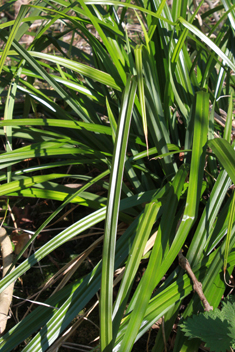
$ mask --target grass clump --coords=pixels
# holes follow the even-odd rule
[[[63,345],[71,332],[76,330],[85,316],[99,303],[99,340],[95,349],[103,351],[132,351],[134,344],[164,315],[164,335],[159,330],[152,351],[163,351],[172,332],[172,326],[179,317],[185,318],[203,310],[200,300],[194,293],[190,279],[178,265],[176,260],[179,250],[183,250],[196,276],[202,283],[203,292],[211,306],[217,307],[226,289],[222,271],[228,282],[235,262],[234,249],[235,243],[233,193],[235,166],[233,143],[234,77],[235,66],[233,46],[234,40],[234,6],[225,0],[217,8],[207,9],[202,2],[195,8],[193,2],[174,1],[172,7],[160,0],[129,2],[39,1],[21,7],[16,19],[0,24],[0,37],[2,44],[0,65],[1,79],[2,116],[0,132],[4,141],[0,157],[1,197],[7,200],[7,209],[13,206],[16,197],[35,206],[38,199],[49,201],[50,214],[38,218],[35,228],[29,230],[32,236],[18,255],[16,268],[0,281],[0,292],[44,258],[49,258],[60,248],[65,251],[69,242],[95,235],[72,259],[67,254],[63,263],[43,287],[44,291],[53,285],[54,290],[44,303],[51,306],[39,306],[2,336],[0,340],[1,351],[11,351],[27,339],[24,351],[54,351]],[[199,349],[200,340],[192,342],[179,330],[174,341],[174,352]],[[36,247],[42,233],[49,225],[54,231],[27,259],[20,259],[25,250],[35,241]],[[127,13],[142,32],[138,39],[133,38],[126,22]],[[147,268],[137,284],[136,278],[140,267],[144,263]],[[87,274],[80,266],[87,260],[92,265]],[[211,15],[220,11],[221,17],[215,24],[211,19]],[[1,7],[2,12],[9,10],[14,1]],[[66,225],[57,231],[56,222]],[[180,311],[183,301],[186,309]]]

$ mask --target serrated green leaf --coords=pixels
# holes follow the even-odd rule
[[[225,320],[221,320],[221,312],[217,309],[214,311],[199,314],[197,317],[195,314],[192,318],[188,318],[181,326],[181,327],[187,337],[188,336],[190,339],[195,338],[199,338],[206,343],[205,347],[209,347],[211,351],[216,352],[225,352],[230,347],[233,342],[231,337],[229,336],[230,332],[229,323]]]

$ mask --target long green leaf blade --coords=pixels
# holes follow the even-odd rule
[[[115,145],[112,163],[110,183],[108,198],[107,211],[105,226],[103,253],[101,288],[100,313],[101,337],[101,349],[107,351],[111,351],[112,349],[113,338],[112,333],[112,311],[114,263],[114,257],[116,241],[117,225],[119,209],[120,197],[126,152],[130,124],[136,91],[137,86],[136,79],[128,77],[123,97],[122,106],[116,136]]]
[[[212,150],[214,152],[220,163],[224,168],[225,169],[232,180],[232,181],[235,185],[235,152],[233,148],[228,142],[227,140],[221,138],[218,138],[208,141],[208,145]]]

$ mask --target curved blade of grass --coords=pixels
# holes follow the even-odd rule
[[[216,217],[217,217],[220,210],[228,189],[231,184],[231,180],[227,174],[225,170],[219,174],[219,176],[217,180],[210,195],[210,201],[206,205],[196,230],[190,243],[189,249],[187,253],[187,259],[189,260],[190,264],[194,271],[196,264],[200,264],[205,257],[205,253],[207,253],[206,247],[213,237],[212,234],[215,224]],[[177,315],[178,315],[181,303],[179,301],[174,308],[175,312],[173,314],[169,314],[165,315],[165,330],[166,338],[170,335],[172,327]],[[161,342],[164,346],[162,339],[162,334],[157,338],[154,351],[157,351],[157,347]],[[215,290],[214,295],[216,296],[221,283],[217,285],[212,286],[211,290]],[[184,274],[184,272],[181,268],[179,276]],[[194,305],[194,299],[188,304],[190,305]]]
[[[80,220],[63,231],[50,241],[48,242],[30,257],[22,263],[9,274],[3,278],[0,282],[0,292],[2,292],[10,283],[14,281],[36,263],[39,261],[52,251],[57,248],[64,243],[78,234],[105,219],[106,207],[95,211],[95,212]]]
[[[88,164],[92,164],[96,165],[98,163],[96,159],[80,159],[80,158],[76,160],[77,161],[71,160],[61,161],[38,165],[39,166],[27,167],[23,168],[14,172],[12,172],[12,177],[13,179],[18,176],[22,175],[26,175],[28,173],[45,170],[48,169],[52,169],[56,167],[59,167],[71,165],[83,165],[87,163]],[[1,175],[0,177],[0,181],[5,181],[6,179],[6,175]]]
[[[210,140],[208,143],[208,145],[212,150],[218,159],[220,163],[224,168],[225,169],[232,180],[232,181],[235,185],[235,152],[233,148],[228,142],[227,140],[220,138],[216,138],[218,139]]]
[[[86,115],[82,109],[74,99],[53,79],[46,71],[23,47],[17,41],[13,40],[12,45],[21,57],[40,75],[44,78],[49,85],[55,89],[55,90],[63,100],[67,102],[67,103],[83,120],[88,122],[92,122],[90,118]],[[0,35],[4,41],[8,38],[8,34],[5,30],[1,30]]]
[[[49,13],[53,12],[53,13],[58,15],[60,19],[63,18],[70,20],[72,23],[81,22],[86,23],[84,24],[91,23],[90,16],[90,12],[86,11],[86,7],[85,5],[85,10],[80,7],[76,6],[75,7],[73,2],[72,7],[67,1],[59,0],[53,0],[53,3],[56,3],[64,6],[66,8],[63,10],[59,10],[54,5],[54,9],[45,7],[41,4],[41,7],[36,4],[31,5],[29,3],[27,7],[31,7],[47,13],[49,12]],[[106,30],[111,30],[111,32],[115,32],[116,34],[123,35],[114,21],[113,20],[111,25],[110,26],[110,21],[106,21],[102,20],[102,16],[98,16],[97,15],[96,20],[98,24],[103,26]],[[78,16],[74,17],[74,16],[67,15],[66,12],[72,8],[73,10]],[[84,1],[86,2],[82,4],[86,4],[88,2]],[[54,16],[52,16],[53,20]]]
[[[157,149],[160,154],[166,154],[166,156],[161,162],[163,170],[166,175],[169,179],[173,177],[175,173],[174,164],[172,158],[167,153],[169,152],[167,146],[167,144],[161,122],[161,119],[156,110],[155,103],[153,102],[153,98],[150,92],[146,89],[145,95],[146,103],[146,108],[148,120],[148,123],[149,131],[152,137]]]
[[[84,279],[78,290],[75,291],[71,300],[71,296],[59,312],[58,316],[54,316],[48,324],[48,328],[44,327],[42,332],[36,336],[32,342],[32,350],[30,344],[26,348],[27,351],[43,351],[50,341],[54,341],[60,332],[62,321],[64,329],[71,321],[84,307],[94,295],[100,287],[101,269],[101,263],[99,263],[90,274],[87,275]],[[133,234],[139,220],[138,217],[117,242],[117,248],[115,264],[115,268],[117,268],[124,262],[129,250],[126,244],[132,242],[133,238]],[[140,194],[121,201],[121,205],[120,209],[123,210],[128,207],[132,207],[143,202],[150,202],[153,195],[156,199],[156,195],[151,192],[145,192],[145,194]],[[11,337],[5,341],[15,345],[16,341],[21,342],[24,338],[28,337],[27,330],[24,326],[24,319],[21,323],[22,329],[22,335],[20,335],[20,329],[13,330],[12,340],[11,342]],[[32,255],[28,260],[21,264],[19,268],[15,269],[19,273],[16,273],[15,279],[27,269],[28,264],[32,263],[32,266],[35,258]],[[103,220],[105,216],[106,209],[102,209],[102,212],[99,211],[92,214],[94,219],[96,217],[96,223]],[[80,225],[85,225],[84,230],[93,225],[89,223],[92,217],[91,215],[80,220]],[[64,307],[68,307],[70,311],[66,316],[62,314]],[[0,284],[0,290],[5,288],[2,285],[4,278]],[[7,278],[14,281],[14,276],[12,279],[10,273]],[[73,237],[77,233],[70,233],[68,240],[72,234]],[[57,240],[58,240],[63,232],[57,236]],[[32,317],[34,324],[36,318]],[[9,350],[4,350],[1,344],[2,350],[8,352]],[[45,339],[43,336],[44,332],[46,332]],[[3,344],[4,338],[0,341]],[[35,346],[35,339],[38,343]],[[81,227],[79,231],[84,231]],[[54,241],[53,239],[50,243],[51,245]],[[50,330],[53,326],[54,331]],[[164,192],[160,192],[161,196]],[[37,259],[37,251],[35,254]]]
[[[95,101],[99,101],[102,100],[102,96],[97,94],[97,95],[89,89],[82,85],[70,80],[66,80],[62,78],[58,77],[54,75],[51,75],[51,77],[56,80],[55,81],[60,83],[69,88],[75,91],[85,95]],[[50,99],[44,94],[40,91],[36,89],[31,86],[31,90],[18,86],[18,90],[19,89],[23,92],[27,93],[31,96],[36,99],[40,102],[40,98],[46,101]],[[21,83],[25,85],[29,88],[30,85],[29,82],[23,81],[25,80],[20,80]],[[57,104],[49,102],[48,105],[53,107]],[[48,93],[51,95],[55,92],[49,91]],[[53,111],[53,108],[50,109]]]
[[[15,35],[16,40],[19,40],[24,33],[25,35],[24,31],[22,31],[21,32],[21,27],[27,23],[28,24],[28,22],[33,22],[37,20],[42,20],[46,18],[44,17],[44,16],[30,14],[29,17],[23,18],[21,20],[22,24],[23,23]],[[0,29],[2,29],[15,26],[14,25],[16,20],[11,20],[0,24]],[[47,15],[46,17],[48,19],[52,18],[52,16]],[[27,25],[27,29],[26,28],[25,32],[27,32],[27,30],[30,26],[30,25]],[[41,12],[41,9],[37,10],[37,14]],[[22,5],[29,8],[31,6],[29,5]]]
[[[82,18],[78,16],[69,16],[64,13],[67,9],[62,12],[57,11],[53,10],[56,14],[62,18],[66,19],[66,26],[71,27],[71,30],[78,29],[82,32],[82,36],[88,41],[93,50],[95,58],[98,58],[98,64],[100,71],[104,71],[111,74],[111,78],[119,85],[123,86],[122,81],[120,78],[119,70],[124,78],[125,73],[119,61],[123,61],[123,55],[119,49],[119,43],[117,43],[116,38],[113,39],[114,34],[117,35],[117,41],[123,36],[123,31],[120,31],[118,26],[115,21],[107,21],[98,11],[96,8],[96,18],[89,10],[83,2],[84,11],[81,7],[73,6],[73,10],[78,14],[82,14]],[[102,46],[98,39],[90,33],[81,22],[91,23],[91,19],[100,36],[107,47],[107,49]],[[55,46],[57,43],[57,48],[61,51],[60,46],[64,46],[63,41],[57,42],[55,38],[50,38]],[[88,67],[93,60],[90,56],[87,61]],[[46,11],[51,11],[51,9],[41,8],[41,10]],[[83,19],[88,16],[89,16],[88,21]],[[80,52],[82,57],[87,56]],[[107,87],[103,87],[105,91],[107,91]],[[70,22],[72,22],[73,26],[71,25]],[[35,46],[35,51],[37,50]],[[44,49],[42,46],[42,51]],[[68,3],[65,4],[68,6]],[[101,29],[104,28],[104,31]]]
[[[11,192],[12,192],[29,187],[38,183],[41,183],[49,180],[58,178],[67,177],[67,174],[51,174],[47,175],[44,175],[29,177],[24,178],[17,181],[13,181],[3,185],[1,185],[0,190],[0,196],[5,195]]]
[[[212,232],[213,231],[216,218],[218,215],[227,192],[231,184],[231,180],[228,175],[226,171],[221,171],[210,195],[210,202],[208,202],[204,210],[199,223],[195,232],[188,251],[187,255],[187,259],[189,260],[191,267],[193,267],[200,262],[205,254],[205,249],[208,245],[211,240]]]
[[[223,254],[225,250],[226,243],[225,242],[211,255],[210,256],[212,259],[208,268],[204,275],[201,276],[201,281],[203,289],[203,292],[207,298],[208,302],[214,307],[217,307],[221,299],[223,294],[226,287],[225,283],[221,279],[221,272],[223,265]],[[187,339],[185,342],[185,338],[180,332],[177,336],[176,342],[174,348],[174,352],[181,350],[191,352],[195,351],[195,347],[199,347],[200,342],[192,344]],[[198,310],[202,310],[201,300],[198,295],[194,295],[193,299],[188,306],[183,314],[184,318],[193,313],[197,314]],[[235,226],[233,226],[232,233],[231,241],[229,250],[231,251],[234,246],[235,240]],[[207,256],[204,261],[208,260]],[[229,271],[230,272],[231,268],[230,266]],[[231,264],[229,261],[229,265]],[[183,342],[184,344],[182,348]]]
[[[7,196],[12,197],[23,197],[39,199],[49,199],[56,200],[62,202],[67,201],[68,197],[72,195],[69,193],[45,189],[40,189],[30,188],[28,189],[23,189],[19,191],[15,191],[10,193],[7,193]],[[79,204],[83,206],[91,207],[93,209],[99,209],[103,204],[103,206],[106,204],[95,201],[90,202],[90,201],[81,196],[75,196],[74,198],[70,200],[71,203],[75,203]]]
[[[23,5],[22,5],[19,12],[17,17],[14,23],[13,27],[11,31],[3,52],[0,61],[0,74],[1,74],[3,67],[4,64],[8,55],[15,36],[16,36],[17,32],[18,29],[22,20],[25,16],[27,12],[28,8],[27,6]]]
[[[230,197],[227,201],[224,206],[221,210],[218,216],[212,236],[211,240],[210,240],[205,249],[205,253],[208,255],[218,246],[226,235],[227,234],[228,226],[228,222],[231,206],[231,202],[232,198]],[[225,169],[224,172],[226,172]]]
[[[227,140],[223,139],[215,139],[211,141],[210,140],[209,144],[221,164],[225,169],[234,183],[235,179],[234,173],[235,171],[235,153],[233,147],[229,144]],[[224,257],[224,273],[226,270],[227,264],[227,260],[229,247],[233,222],[235,210],[234,199],[234,191],[232,197],[232,204],[229,217],[228,229],[228,233],[227,233],[225,250]],[[228,138],[229,141],[230,139],[231,134],[227,132],[226,135]],[[230,117],[230,124],[231,122],[231,115]]]
[[[215,44],[223,50],[228,59],[232,59],[233,55],[233,53],[228,50],[229,46],[224,46],[224,39],[229,37],[230,35],[230,31],[226,28],[228,27],[223,26],[221,31],[219,28],[219,32],[215,40]],[[218,65],[220,66],[220,70],[217,76],[217,81],[214,94],[215,98],[218,98],[221,92],[223,85],[223,83],[227,74],[225,67],[225,63],[223,61],[221,62],[217,60]],[[214,65],[215,56],[216,55],[209,55],[208,58],[206,68],[205,68],[202,80],[202,86],[205,86],[207,84],[208,78],[209,75],[211,70]],[[231,9],[230,9],[220,17],[219,21],[216,23],[208,34],[207,37],[211,38],[211,36],[218,27],[220,23],[221,24],[227,20],[227,18],[231,11]],[[203,52],[207,52],[207,48],[206,50]]]
[[[177,174],[173,182],[173,185],[168,192],[166,196],[167,198],[166,203],[162,209],[163,215],[158,231],[154,246],[151,254],[149,263],[147,268],[134,297],[133,297],[126,313],[128,313],[133,309],[129,323],[122,342],[120,346],[120,350],[130,351],[140,328],[151,294],[159,279],[160,280],[157,270],[161,263],[163,258],[169,250],[169,246],[173,222],[169,222],[169,218],[173,217],[176,210],[188,170],[183,166]],[[129,262],[135,261],[136,256],[129,259]],[[121,313],[125,310],[125,306],[119,308]],[[156,210],[158,211],[160,204],[156,204]],[[129,289],[128,285],[133,281],[126,285],[127,293]],[[130,258],[132,254],[130,253]],[[125,298],[125,296],[121,299]]]
[[[17,324],[2,337],[0,339],[0,347],[2,352],[7,352],[11,351],[16,347],[23,341],[40,328],[53,316],[54,310],[50,309],[46,309],[42,306],[38,306],[32,313],[25,317],[23,321],[21,321]],[[68,285],[55,294],[51,297],[47,299],[44,303],[55,307],[59,307],[76,289],[80,285],[83,280],[80,280]]]
[[[51,119],[47,118],[41,119],[36,118],[32,119],[20,119],[8,121],[0,121],[0,127],[3,126],[39,126],[52,127],[50,126],[58,127],[76,129],[90,131],[104,134],[111,135],[111,129],[109,126],[105,126],[101,125],[77,121],[71,121],[59,119]]]
[[[174,97],[179,107],[179,108],[185,119],[187,121],[189,120],[189,116],[188,118],[189,113],[183,102],[182,103],[181,97],[178,92],[177,89],[176,85],[175,85],[173,76],[172,71],[172,67],[170,59],[169,61],[168,67],[169,81],[169,92],[172,91],[174,95]]]
[[[58,118],[71,119],[72,119],[72,116],[65,112],[65,110],[56,103],[55,103],[53,98],[56,94],[57,99],[59,97],[57,93],[53,90],[42,92],[42,90],[37,89],[27,81],[20,79],[19,82],[28,88],[23,87],[20,85],[17,86],[18,90],[24,94],[26,94],[26,98],[28,97],[32,98],[40,103],[43,108],[44,109],[48,109],[52,111]],[[30,77],[28,77],[28,80],[30,80]]]
[[[188,30],[186,27],[181,34],[178,40],[173,53],[171,60],[173,62],[177,62],[179,58],[180,53],[184,46],[185,41],[187,36]],[[197,8],[194,12],[191,18],[189,23],[192,23],[196,16],[200,8],[203,3],[203,1],[201,1]]]
[[[94,295],[100,287],[101,269],[101,263],[99,263],[93,270],[90,274],[86,276],[83,282],[75,292],[71,295],[69,297],[43,328],[41,330],[30,342],[23,351],[26,352],[37,352],[46,350],[56,339],[62,330],[64,330],[72,320],[90,300]],[[135,229],[137,220],[133,224],[118,241],[117,246],[117,251],[115,259],[115,267],[118,267],[125,259],[128,249],[125,243],[133,240],[133,230]]]
[[[91,150],[86,150],[79,148],[66,148],[60,147],[62,148],[50,148],[40,149],[20,151],[20,152],[17,150],[14,152],[5,153],[0,156],[0,169],[7,167],[5,166],[7,165],[3,163],[15,161],[15,163],[20,161],[26,159],[34,157],[42,157],[59,156],[64,157],[69,156],[70,158],[79,154],[82,155],[97,154],[97,155],[101,160],[105,158],[105,154],[106,154],[107,157],[109,155],[105,152],[102,157],[102,153],[93,151]]]
[[[105,224],[105,228],[103,252],[101,288],[100,309],[101,345],[102,350],[112,351],[112,312],[114,261],[114,257],[116,241],[117,226],[122,180],[124,169],[124,165],[128,140],[129,129],[133,108],[137,85],[136,81],[128,77],[123,97],[122,104],[116,137],[113,157],[112,162],[111,174],[109,191],[108,195],[107,212]]]
[[[89,9],[83,0],[80,0],[80,2],[85,11],[87,16],[90,20],[97,31],[100,37],[113,61],[124,84],[126,84],[126,73],[124,69],[122,63],[121,65],[122,59],[120,55],[120,51],[116,49],[120,47],[117,44],[117,48],[115,48],[115,45],[112,45],[111,42],[105,33],[100,26],[96,18]]]
[[[173,22],[167,18],[164,17],[158,14],[158,12],[151,11],[143,7],[138,6],[134,4],[113,0],[115,1],[109,0],[105,0],[105,5],[110,5],[129,8],[132,9],[139,10],[139,11],[150,15],[154,17],[154,18],[158,18],[167,23],[174,25],[174,22]],[[103,5],[104,3],[104,1],[100,0],[89,0],[83,2],[87,5]],[[53,2],[64,6],[68,6],[68,3],[64,0],[53,0]],[[81,9],[79,8],[75,8],[75,10],[77,10],[81,12]],[[37,6],[31,5],[32,7],[36,7]],[[161,11],[162,7],[162,5],[160,8]]]
[[[179,21],[180,23],[198,37],[210,47],[214,53],[215,53],[221,58],[222,58],[225,63],[234,71],[235,71],[235,65],[223,52],[217,45],[215,45],[213,41],[205,35],[198,29],[194,26],[181,17],[180,16]]]
[[[64,295],[62,290],[62,300],[58,299],[59,305],[63,304],[64,305],[57,316],[54,316],[48,324],[48,329],[46,331],[53,339],[53,330],[56,323],[58,327],[55,331],[54,329],[54,334],[58,334],[61,328],[61,324],[63,321],[63,329],[72,321],[71,315],[76,316],[84,307],[95,294],[100,287],[101,269],[101,262],[96,265],[96,266],[82,281],[81,285],[78,285],[79,289],[75,291],[71,290],[68,295]],[[118,240],[117,247],[117,253],[116,257],[117,261],[117,266],[125,260],[126,252],[127,252],[126,241],[131,241],[132,232],[136,225],[135,223],[129,227],[131,228]],[[22,338],[28,337],[27,329],[25,329],[24,320],[19,324],[18,329],[13,329],[12,334],[12,340],[6,334],[6,345],[15,344],[15,340],[21,342]],[[48,346],[49,341],[47,338],[40,343],[40,333],[26,347],[26,351],[44,351]],[[34,316],[29,315],[26,319],[26,326],[31,322],[41,328],[40,321],[37,323]],[[70,311],[70,316],[62,314],[66,306]],[[4,350],[4,345],[5,338],[0,339],[2,352]],[[46,318],[51,318],[51,315],[47,313]],[[84,221],[88,220],[86,216],[83,220]],[[45,332],[45,325],[43,328],[43,333]],[[29,328],[29,334],[31,334],[31,328]],[[135,197],[134,203],[137,201],[136,197]],[[22,336],[19,335],[21,330]],[[63,301],[67,298],[67,302]],[[9,351],[7,348],[5,351]]]
[[[227,268],[228,257],[229,251],[230,243],[234,221],[235,213],[235,193],[233,189],[232,198],[232,202],[230,211],[229,216],[228,229],[226,239],[224,255],[224,263],[223,267],[224,273],[224,278]]]
[[[187,68],[189,61],[191,65],[191,60],[187,51],[186,47],[183,47],[183,50],[180,52],[179,59],[172,69],[172,74],[174,78],[174,84],[176,89],[174,95],[176,92],[184,103],[185,114],[186,119],[193,101],[193,97],[195,93],[192,84],[192,80],[189,76],[189,68]],[[165,61],[168,56],[168,65],[170,64],[171,60],[175,47],[177,43],[177,39],[175,33],[175,28],[171,25],[167,23],[163,23],[162,19],[159,19],[158,31],[159,41],[155,40],[156,51],[157,47],[160,54],[163,48],[158,44],[158,41],[162,42],[164,53],[163,51],[161,61],[160,68],[165,67],[166,63]],[[167,19],[172,21],[172,18],[169,6],[165,5],[163,9],[162,14]],[[162,79],[164,82],[161,82],[162,87],[162,92],[165,92],[165,82],[170,86],[171,82],[170,83],[167,76],[169,68],[165,70],[165,73]],[[157,11],[161,4],[161,0],[152,0],[151,3],[152,7]],[[157,75],[161,76],[160,71]],[[167,29],[168,35],[165,35]],[[169,108],[170,103],[166,108]]]
[[[15,262],[22,256],[25,251],[29,246],[36,238],[38,235],[53,218],[68,204],[78,197],[81,202],[82,198],[77,196],[80,194],[85,190],[105,176],[109,174],[109,170],[106,170],[106,171],[102,173],[98,176],[92,180],[87,183],[87,184],[77,191],[72,194],[66,194],[66,195],[65,199],[58,199],[64,201],[47,219],[39,228],[25,246],[18,255],[16,260],[14,262]],[[52,191],[52,193],[55,198],[55,191]],[[31,197],[35,190],[34,189],[32,193],[31,191]],[[51,193],[47,191],[47,197],[49,196],[48,193]],[[15,264],[13,262],[12,266]]]
[[[193,140],[192,157],[190,166],[189,187],[188,191],[186,204],[182,220],[174,240],[175,244],[180,242],[181,246],[177,247],[177,255],[179,251],[197,215],[200,200],[200,196],[202,184],[202,179],[204,168],[205,156],[208,128],[209,100],[209,94],[205,92],[201,91],[196,93],[196,97],[192,116],[194,123],[194,131]],[[173,244],[170,251],[174,249]]]
[[[121,91],[121,89],[116,83],[112,77],[112,76],[107,73],[101,71],[94,68],[78,62],[61,57],[49,54],[32,51],[29,51],[29,55],[33,57],[39,58],[50,61],[54,63],[56,63],[73,71],[95,80],[105,85],[107,85],[119,91]],[[37,70],[39,74],[41,74],[44,79],[45,77]],[[37,62],[36,59],[35,62]]]
[[[12,126],[12,136],[15,138],[21,138],[35,143],[35,144],[48,142],[49,141],[64,140],[64,145],[66,145],[66,143],[73,145],[81,145],[78,141],[78,139],[73,139],[69,137],[70,134],[73,135],[71,130],[65,132],[65,130],[64,129],[63,133],[58,133],[50,131],[39,129],[33,127],[17,126]],[[24,151],[26,151],[22,148],[18,148],[15,152]],[[4,135],[3,130],[0,129],[0,135]],[[89,144],[90,143],[88,141],[92,142],[90,141],[92,140],[87,140],[87,144]],[[81,136],[82,134],[82,130],[80,135]],[[92,148],[93,146],[94,145],[90,146]]]
[[[177,0],[179,1],[175,1],[172,3],[172,7],[171,11],[173,19],[176,22],[179,16],[182,16],[184,18],[186,17],[187,5],[188,2],[183,1],[181,0]]]
[[[34,21],[38,19],[41,20],[45,20],[44,16],[39,16],[40,12],[41,14],[41,9],[30,9],[30,6],[28,6],[29,4],[25,5],[27,6],[29,10],[26,18],[25,18],[21,21],[23,22],[18,30],[16,35],[15,38],[18,42],[22,36],[26,33],[30,26]],[[46,6],[46,2],[45,2],[41,0],[36,0],[34,4],[37,5],[39,2],[41,6]]]
[[[152,230],[152,228],[156,220],[157,215],[161,206],[161,202],[151,202],[145,206],[145,210],[143,214],[139,220],[139,224],[137,228],[135,238],[131,249],[129,255],[126,265],[125,271],[114,307],[113,312],[113,324],[114,334],[113,338],[115,340],[119,327],[122,317],[124,311],[126,307],[126,303],[130,294],[130,291],[132,287],[133,281],[140,264],[141,258],[143,254],[146,243]]]
[[[189,294],[193,289],[191,280],[187,273],[177,279],[170,286],[161,288],[161,291],[150,300],[146,313],[143,320],[144,321],[142,325],[136,340],[138,340],[145,332],[149,330],[154,323],[163,315],[176,303],[180,301]],[[214,258],[214,255],[210,255],[209,260],[207,258],[201,263],[194,268],[194,272],[197,278],[200,274],[202,277],[206,275],[206,270],[210,265]],[[126,328],[131,316],[132,315],[127,315],[123,320],[122,324],[120,328],[119,336],[115,344],[113,351],[115,352],[119,351],[120,343],[126,331]],[[235,254],[234,252],[229,255],[229,261],[233,266],[235,262]]]
[[[106,103],[108,115],[111,127],[112,136],[113,144],[115,141],[117,128],[117,124],[114,116],[109,103],[108,99],[106,97]]]
[[[16,97],[17,87],[18,80],[21,73],[21,69],[20,68],[17,72],[16,70],[15,80],[10,87],[9,87],[5,106],[4,115],[4,120],[9,120],[11,121],[13,117],[14,106]],[[6,151],[8,152],[12,151],[12,126],[8,126],[4,128],[4,129],[6,140]],[[11,180],[11,167],[10,165],[7,169],[7,181],[10,182]]]
[[[6,101],[4,113],[4,120],[12,120],[13,116],[14,103],[15,99],[17,84],[16,86],[16,82],[15,82],[12,84],[14,85],[9,87]],[[11,126],[8,126],[4,128],[4,129],[6,140],[6,151],[9,152],[12,150],[12,130]]]
[[[67,78],[64,78],[51,74],[51,77],[56,81],[60,83],[61,83],[67,87],[79,92],[82,94],[86,95],[96,101],[100,101],[103,97],[100,93],[91,88],[81,84],[81,82],[77,82],[72,75],[67,74],[62,71],[64,76]],[[27,76],[28,77],[43,79],[42,77],[33,71],[27,68],[22,68],[22,74]],[[20,82],[27,87],[30,92],[31,94],[33,90],[36,96],[36,94],[38,91],[34,86],[22,79],[21,78]],[[4,66],[3,69],[6,72],[16,73],[16,67],[12,66]],[[53,70],[53,67],[48,65],[48,70],[51,71]],[[49,91],[50,94],[54,93],[54,91]],[[42,91],[39,90],[40,94],[43,95]],[[10,50],[9,54],[13,53]],[[23,90],[22,86],[20,88]],[[43,64],[43,62],[40,63]]]
[[[235,10],[233,7],[233,10],[229,13],[228,18],[229,16],[229,20],[233,29],[233,34],[235,31]],[[222,3],[226,11],[229,11],[227,10],[231,9],[231,3],[227,0],[222,0]]]
[[[229,103],[225,126],[223,138],[229,142],[230,144],[231,138],[232,127],[233,115],[233,95],[231,95],[229,99]]]
[[[150,148],[148,151],[146,150],[134,155],[134,156],[129,158],[130,161],[133,161],[141,159],[151,155],[158,154],[156,157],[157,158],[162,158],[165,154],[159,155],[159,153],[156,147],[152,147],[154,148]],[[169,151],[173,151],[171,153],[179,153],[182,151],[176,145],[172,144],[167,144],[167,147]],[[183,152],[189,152],[192,150],[183,150]],[[168,153],[166,154],[167,155],[168,155]],[[170,155],[170,152],[169,154]]]
[[[16,268],[9,274],[0,281],[0,292],[6,288],[10,284],[25,272],[33,265],[55,249],[77,234],[84,231],[95,224],[105,219],[106,211],[106,207],[101,208],[84,218],[80,220],[75,224],[72,225],[65,230],[60,233],[54,238],[42,247],[35,253],[25,261]],[[138,194],[121,201],[120,211],[124,210],[143,203],[144,202],[149,202],[154,194],[155,192],[151,191],[149,192],[145,192],[145,194]],[[27,244],[19,255],[25,251],[30,243],[34,240],[43,228],[60,212],[66,204],[67,204],[82,191],[90,186],[90,181],[89,183],[65,200],[65,202],[57,208],[57,210],[51,214],[48,218],[38,229]],[[79,232],[74,233],[75,230]],[[100,178],[100,174],[99,176],[96,178]]]
[[[94,125],[94,132],[99,132],[107,130],[107,134],[111,134],[111,129],[108,133],[109,128],[108,126],[104,126],[101,124],[90,124],[92,123],[84,124],[82,123],[80,128],[79,127],[80,122],[76,121],[70,125],[68,121],[67,126],[72,131],[66,131],[66,135],[77,138],[77,140],[83,140],[86,145],[90,144],[91,147],[97,150],[98,149],[105,151],[110,150],[110,141],[104,137],[100,138],[97,134],[90,135],[85,132],[92,130],[92,125]],[[67,119],[73,119],[73,117],[67,113],[58,105],[54,103],[52,99],[48,99],[45,95],[35,89],[36,94],[30,95],[41,103],[43,107],[46,106],[53,111],[59,122],[60,119],[61,127],[65,127]],[[34,125],[34,120],[36,125],[46,126],[48,121],[45,117],[44,119],[19,119],[12,121],[13,126],[17,126],[17,121],[19,121],[19,125]],[[51,134],[51,137],[53,132],[49,131],[45,131],[45,128],[43,132],[38,130],[40,136],[43,134]],[[56,120],[50,119],[53,124],[50,126],[55,126],[60,127]],[[77,145],[77,141],[73,142],[71,138],[70,143]],[[78,133],[74,131],[79,128],[82,133]],[[53,136],[60,139],[58,134]],[[10,122],[6,122],[6,126],[10,125]],[[32,129],[33,128],[29,128],[29,134]],[[22,90],[22,88],[18,86],[18,89]],[[2,123],[4,127],[4,120]],[[45,113],[47,116],[47,111]],[[35,133],[37,131],[34,129]],[[60,118],[64,118],[63,120]],[[27,128],[24,129],[27,130]]]
[[[231,249],[234,244],[235,239],[234,236],[234,227],[230,233],[232,234],[222,245],[217,252],[217,256],[214,262],[210,266],[207,274],[203,279],[202,284],[204,288],[204,293],[211,304],[217,306],[221,298],[223,292],[220,290],[222,292],[220,297],[217,296],[218,288],[214,281],[216,279],[216,275],[218,275],[218,271],[223,265],[222,261],[224,260],[224,267],[227,262],[227,255]],[[234,167],[234,151],[231,145],[225,140],[217,138],[219,139],[212,140],[207,143],[213,148],[213,150],[221,163],[225,168],[231,178]],[[200,304],[200,300],[196,297],[193,302],[189,305],[184,313],[185,317],[189,315],[194,311],[197,311]],[[180,334],[177,339],[174,351],[178,351],[184,339]],[[230,213],[231,217],[229,216],[232,223],[234,219],[234,211],[231,206]],[[189,345],[192,347],[188,347],[188,351],[193,351],[195,346]],[[226,218],[227,210],[224,214]],[[217,279],[221,282],[221,277]],[[185,349],[187,344],[186,342],[184,347]],[[228,227],[226,225],[225,229]],[[223,228],[220,230],[223,231]],[[195,247],[195,251],[197,250]],[[226,176],[226,174],[223,175]]]
[[[169,251],[158,269],[157,276],[161,278],[172,264],[182,246],[194,222],[197,215],[200,200],[200,196],[202,184],[202,178],[205,160],[205,148],[207,140],[208,126],[209,100],[209,94],[201,91],[196,94],[196,96],[193,110],[194,126],[194,134],[192,154],[192,159],[190,169],[189,186],[185,208],[181,223],[172,243]],[[125,334],[123,340],[125,343],[125,351],[130,350],[135,338],[135,334],[132,336]],[[138,288],[135,293],[135,297],[138,297]],[[135,328],[133,319],[132,324],[134,330]],[[138,306],[138,300],[136,300],[136,306]]]
[[[147,148],[148,151],[148,134],[147,119],[146,112],[145,99],[144,86],[142,58],[142,46],[137,46],[135,49],[135,59],[137,76],[138,92],[139,99],[141,108],[142,121],[143,125],[143,129]]]

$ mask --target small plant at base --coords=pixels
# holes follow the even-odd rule
[[[235,298],[230,299],[226,299],[223,303],[223,306],[221,310],[217,309],[208,312],[202,313],[193,316],[180,325],[185,335],[191,339],[194,338],[199,338],[206,343],[204,346],[210,348],[211,351],[216,352],[226,352],[230,346],[234,349],[235,347]]]

